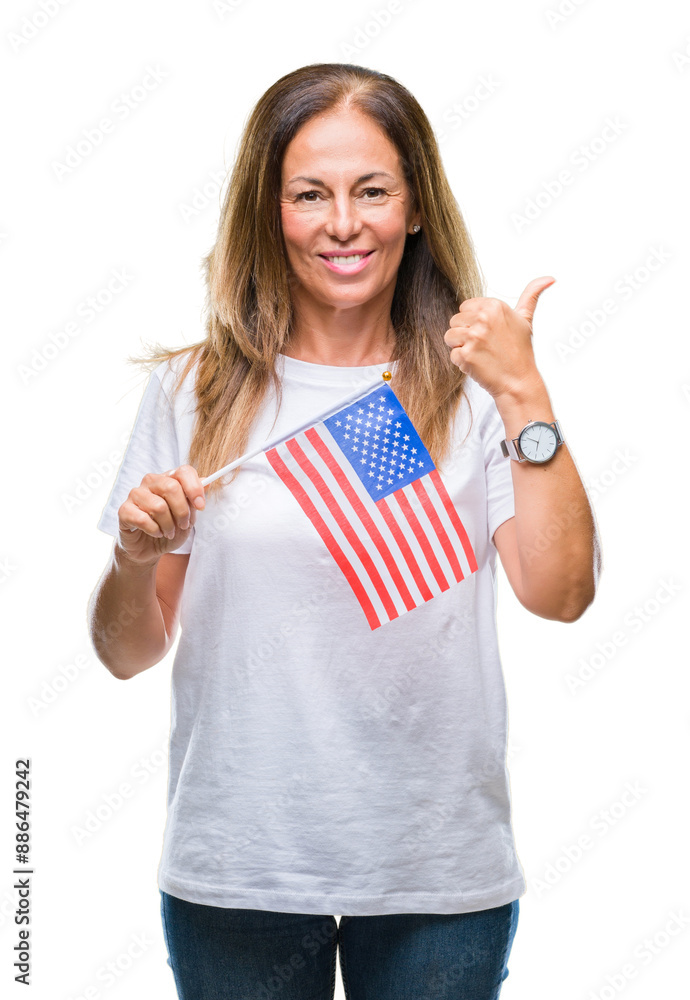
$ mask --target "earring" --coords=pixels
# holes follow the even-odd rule
[[[416,224],[411,228],[413,228],[413,232],[416,233],[421,229],[421,226]]]

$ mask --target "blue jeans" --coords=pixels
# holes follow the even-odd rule
[[[312,915],[204,905],[182,900],[159,889],[165,941],[179,1000],[333,1000],[336,982],[336,954],[338,954],[346,1000],[497,1000],[508,972],[507,963],[517,926],[520,900],[489,909],[457,914],[399,914],[341,917],[340,925],[332,915]]]

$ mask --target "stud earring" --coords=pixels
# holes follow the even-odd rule
[[[421,229],[421,226],[416,224],[411,228],[413,228],[413,232],[416,233]]]

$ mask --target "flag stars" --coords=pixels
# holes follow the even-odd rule
[[[385,387],[378,395],[369,394],[366,398],[328,419],[327,424],[340,446],[344,455],[350,459],[352,474],[359,477],[372,499],[376,500],[404,487],[434,468],[422,442],[404,410],[398,403],[389,387]]]

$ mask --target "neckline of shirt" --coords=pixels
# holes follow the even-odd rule
[[[387,370],[394,374],[397,368],[398,361],[386,362],[361,366],[338,366],[317,364],[300,360],[288,355],[278,353],[278,366],[282,365],[282,374],[295,381],[314,383],[345,384],[355,383],[362,377],[367,380],[373,380],[377,375]]]

